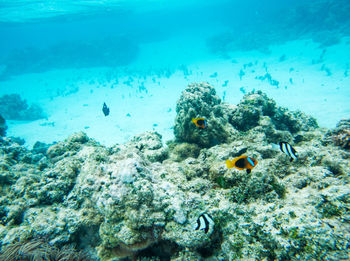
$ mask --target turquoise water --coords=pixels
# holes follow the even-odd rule
[[[0,261],[51,260],[141,261],[286,260],[349,260],[350,232],[350,5],[350,0],[230,0],[144,0],[82,0],[76,1],[0,0]]]
[[[35,103],[43,109],[45,117],[36,121],[26,121],[8,118],[9,135],[24,137],[30,147],[38,138],[46,143],[61,140],[72,132],[83,130],[104,144],[126,141],[132,136],[146,130],[155,129],[167,139],[172,139],[172,129],[176,100],[188,83],[205,81],[213,85],[224,101],[237,104],[244,94],[252,90],[263,90],[280,104],[291,109],[301,109],[317,118],[321,126],[334,127],[337,121],[349,114],[350,79],[349,8],[348,1],[271,1],[191,1],[59,1],[0,1],[0,95],[17,93],[29,104]],[[100,112],[104,101],[111,107],[111,116],[106,120]],[[43,133],[40,138],[36,136],[37,132]],[[160,114],[158,118],[152,117],[156,113]]]

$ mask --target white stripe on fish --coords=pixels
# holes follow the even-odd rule
[[[206,234],[209,230],[213,225],[214,227],[214,222],[212,217],[208,214],[205,213],[205,214],[200,215],[198,219],[197,220],[197,225],[195,229],[196,230],[204,230]]]
[[[290,161],[296,160],[297,158],[297,153],[295,149],[287,142],[281,142],[279,143],[281,151],[288,155],[290,157]]]
[[[279,142],[279,144],[277,144],[271,143],[272,149],[278,149],[290,157],[290,161],[292,162],[292,161],[297,159],[298,155],[297,156],[297,151],[287,142]]]

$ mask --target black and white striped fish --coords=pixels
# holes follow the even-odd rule
[[[213,219],[210,214],[205,213],[201,215],[200,215],[198,219],[197,220],[197,225],[195,229],[196,230],[204,230],[206,234],[207,232],[208,234],[209,229],[214,226],[214,222]]]
[[[284,153],[288,155],[290,158],[290,162],[297,159],[298,155],[297,156],[297,151],[287,142],[282,142],[284,141],[280,142],[279,141],[279,145],[273,144],[271,145],[276,148],[277,147]]]

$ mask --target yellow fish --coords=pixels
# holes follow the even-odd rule
[[[201,128],[203,129],[207,127],[207,120],[206,122],[205,118],[192,118],[192,122],[197,126],[195,127]]]
[[[246,155],[242,155],[232,160],[226,160],[226,164],[228,169],[230,169],[234,167],[237,169],[242,170],[246,169],[247,173],[249,174],[253,168],[257,165],[258,161]]]

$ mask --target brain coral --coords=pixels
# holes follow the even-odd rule
[[[177,140],[183,142],[196,143],[203,147],[208,147],[225,142],[229,139],[231,135],[235,133],[234,128],[229,124],[228,120],[229,116],[226,111],[233,111],[227,103],[222,103],[220,98],[216,94],[215,88],[206,83],[192,83],[183,91],[181,96],[177,103],[176,109],[177,115],[175,120],[174,133]],[[196,118],[199,117],[204,117],[207,121],[207,128],[203,129],[197,128],[192,122],[192,118]]]

